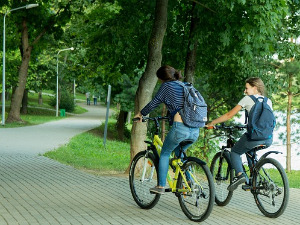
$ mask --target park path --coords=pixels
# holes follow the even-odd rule
[[[40,155],[45,152],[67,143],[72,136],[98,126],[104,118],[106,108],[98,106],[85,106],[90,111],[82,115],[36,126],[20,128],[0,129],[0,225],[97,225],[101,224],[128,225],[148,224],[152,225],[163,224],[196,224],[186,218],[180,208],[176,197],[171,194],[164,195],[153,209],[147,210],[140,209],[135,203],[130,192],[127,175],[111,176],[98,176],[81,171]],[[219,207],[215,205],[210,217],[200,224],[210,225],[219,224],[239,224],[243,225],[264,224],[281,225],[285,224],[294,225],[299,224],[300,218],[299,204],[300,200],[300,189],[290,189],[290,200],[287,208],[283,215],[275,219],[267,218],[261,214],[256,206],[252,195],[239,189],[235,191],[234,195],[230,203],[225,207]]]
[[[100,125],[105,119],[106,112],[106,108],[102,106],[98,105],[97,106],[91,105],[88,106],[83,103],[78,103],[83,107],[85,107],[89,111],[86,113],[70,117],[64,119],[46,123],[34,126],[30,126],[17,128],[10,128],[0,129],[0,153],[5,154],[17,153],[21,154],[32,155],[42,154],[46,152],[54,149],[69,142],[70,138],[78,134],[94,128]]]

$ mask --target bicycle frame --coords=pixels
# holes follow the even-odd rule
[[[185,176],[180,168],[183,164],[182,160],[181,159],[177,159],[172,161],[172,165],[175,166],[176,170],[175,171],[174,179],[171,177],[169,171],[167,174],[167,180],[169,185],[172,192],[188,192],[186,191],[191,192],[191,188],[187,181]],[[163,144],[162,140],[160,138],[156,133],[153,138],[153,144],[157,152],[158,156],[160,156],[161,151]],[[179,173],[180,173],[186,185],[186,188],[188,189],[178,189],[176,188],[177,184],[177,179],[179,175]],[[192,178],[194,179],[199,186],[203,189],[202,185],[199,183],[192,173],[191,174]],[[165,191],[169,191],[168,189]],[[155,151],[154,154],[156,154]]]

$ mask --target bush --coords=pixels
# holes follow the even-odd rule
[[[75,106],[74,99],[72,95],[66,91],[62,91],[61,94],[60,104],[59,108],[61,109],[65,109],[68,112],[73,112],[75,108]],[[54,107],[55,107],[56,103],[56,96],[50,100],[50,105]]]
[[[74,100],[73,96],[67,92],[65,91],[64,90],[61,94],[60,108],[63,109],[64,109],[68,112],[73,112],[75,107]]]

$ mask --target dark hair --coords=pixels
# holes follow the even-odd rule
[[[172,67],[167,65],[161,67],[157,70],[156,74],[158,78],[164,81],[173,81],[178,80],[182,78],[181,73],[182,72],[178,71]]]
[[[257,87],[258,92],[262,95],[265,96],[265,87],[263,82],[260,78],[256,77],[253,77],[249,78],[244,82],[247,83],[251,86],[254,87],[254,86]]]

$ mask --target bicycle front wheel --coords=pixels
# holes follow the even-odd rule
[[[129,176],[130,189],[133,197],[135,201],[141,208],[145,209],[149,209],[155,206],[161,196],[158,194],[151,194],[149,189],[157,185],[158,185],[157,168],[153,154],[146,151],[138,153],[133,159],[131,164]]]
[[[232,197],[233,193],[233,191],[228,191],[227,188],[230,184],[231,179],[233,178],[234,172],[231,168],[230,165],[230,159],[225,154],[221,154],[221,152],[218,152],[214,157],[211,163],[210,170],[212,174],[214,180],[215,186],[215,200],[216,204],[220,206],[224,206],[228,204]]]
[[[212,210],[214,203],[215,197],[215,193],[213,179],[207,165],[202,165],[200,161],[196,158],[190,157],[184,165],[183,164],[182,170],[188,183],[191,188],[191,192],[178,192],[177,194],[179,202],[181,208],[185,214],[190,220],[198,222],[203,221],[209,216]],[[184,181],[183,177],[179,174],[177,186],[178,189],[181,189],[187,186]]]
[[[253,182],[253,194],[257,205],[259,209],[264,215],[268,217],[275,218],[281,215],[284,211],[287,206],[288,201],[289,197],[289,186],[287,176],[283,168],[279,162],[274,159],[270,158],[266,158],[259,162],[256,167],[254,171]]]

